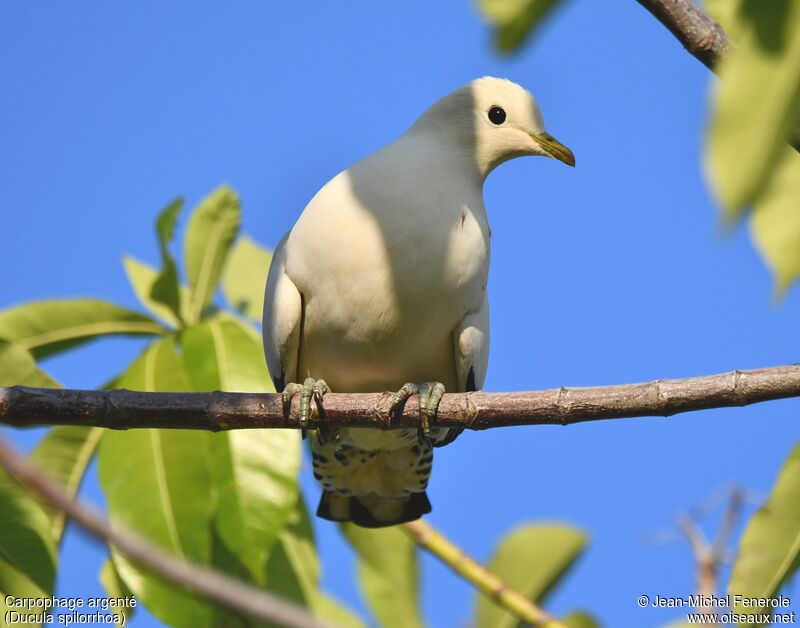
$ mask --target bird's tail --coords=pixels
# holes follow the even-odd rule
[[[425,492],[417,492],[401,497],[383,497],[373,493],[356,496],[351,496],[336,492],[324,490],[317,511],[317,516],[333,521],[343,522],[350,521],[363,527],[374,528],[390,526],[418,519],[431,511],[431,504]]]

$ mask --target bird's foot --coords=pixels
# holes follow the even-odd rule
[[[390,411],[391,413],[404,404],[407,399],[415,394],[419,394],[420,424],[418,435],[420,443],[427,446],[432,446],[431,431],[431,425],[435,421],[439,404],[445,391],[444,385],[439,382],[424,382],[420,384],[407,383],[396,393]]]
[[[306,435],[305,427],[308,423],[311,413],[311,400],[313,399],[320,415],[324,415],[323,402],[324,395],[331,390],[323,379],[316,380],[310,377],[305,379],[302,385],[297,383],[287,383],[284,388],[282,395],[282,401],[285,413],[289,410],[293,398],[296,394],[300,393],[300,414],[299,419],[302,429],[303,439]]]

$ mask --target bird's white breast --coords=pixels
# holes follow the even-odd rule
[[[287,249],[287,273],[303,295],[304,313],[299,375],[326,379],[334,391],[363,391],[395,389],[407,381],[439,380],[452,389],[456,388],[452,333],[464,315],[480,307],[486,287],[489,257],[489,232],[482,200],[481,183],[461,172],[459,162],[401,140],[333,178],[308,205],[290,234]]]

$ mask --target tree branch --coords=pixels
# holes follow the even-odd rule
[[[710,70],[716,71],[719,62],[728,52],[732,45],[724,30],[696,4],[691,0],[636,0],[660,21],[692,55],[700,61]]]
[[[117,526],[112,527],[101,514],[89,506],[66,495],[63,490],[28,462],[9,445],[0,438],[0,463],[14,478],[47,503],[68,516],[90,534],[112,546],[132,560],[151,570],[174,584],[181,586],[205,598],[245,615],[293,628],[325,628],[322,624],[305,610],[267,592],[240,582],[216,571],[167,554],[160,548],[138,536]]]
[[[542,626],[549,628],[567,628],[563,624],[515,589],[511,588],[499,578],[456,546],[434,528],[421,519],[403,524],[402,528],[415,543],[439,559],[458,575],[475,586],[483,594],[487,596],[527,625]]]
[[[701,7],[691,0],[636,0],[660,21],[693,56],[714,72],[718,72],[720,62],[734,46],[721,26],[714,21]],[[800,153],[800,121],[795,127],[789,143]]]
[[[747,405],[770,400],[800,396],[800,365],[788,365],[707,376],[622,385],[505,393],[472,392],[444,395],[438,411],[437,426],[458,427],[476,430],[517,425],[570,424],[595,420],[649,416],[667,416],[689,411]],[[214,431],[253,428],[302,428],[298,416],[299,400],[296,396],[289,411],[284,413],[280,395],[264,393],[147,393],[124,390],[95,391],[17,387],[0,388],[0,423],[18,427],[49,425],[82,425],[116,429],[149,428],[197,429]],[[306,428],[313,428],[326,425],[391,429],[417,427],[419,422],[418,397],[410,398],[401,412],[390,414],[393,393],[330,393],[324,397],[324,412],[321,417],[316,408]]]

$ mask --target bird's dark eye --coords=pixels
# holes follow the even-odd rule
[[[498,106],[492,106],[488,112],[488,117],[491,122],[496,125],[502,125],[506,118],[506,114],[505,110]]]

